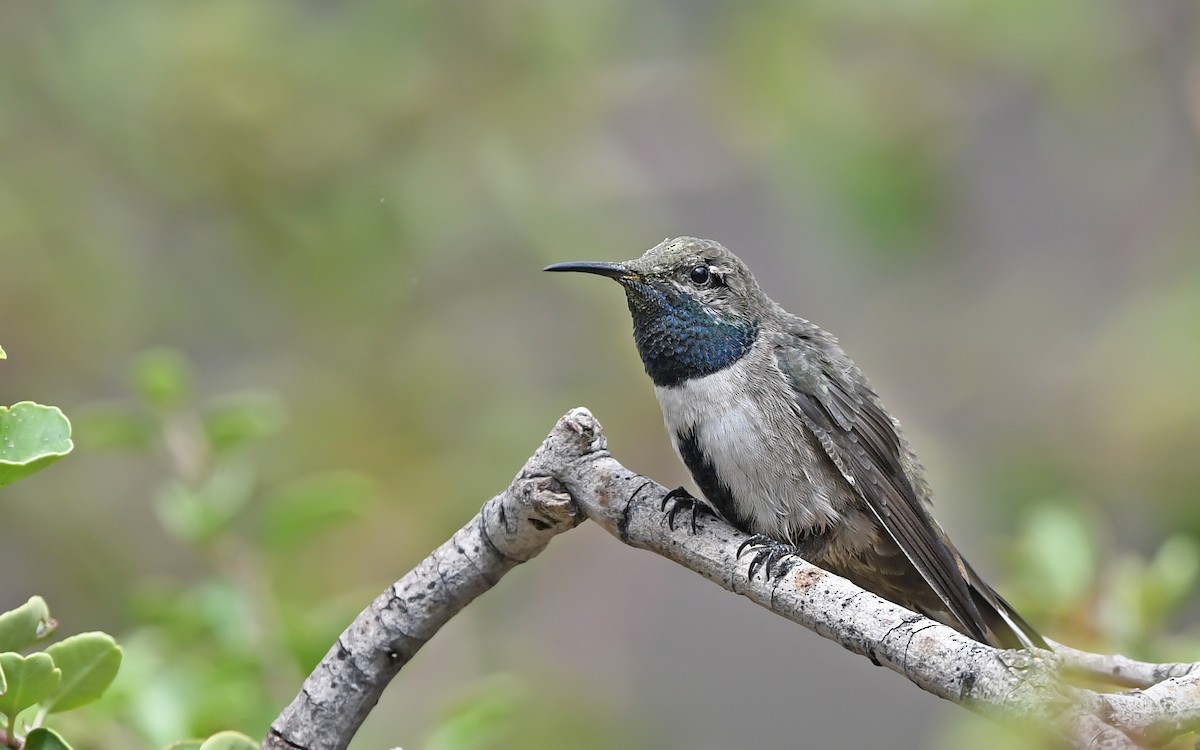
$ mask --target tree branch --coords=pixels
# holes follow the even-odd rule
[[[576,443],[569,422],[561,419],[554,433],[548,437],[507,490],[489,500],[475,517],[418,565],[374,600],[348,627],[303,684],[299,694],[272,724],[261,748],[345,749],[392,678],[443,625],[475,598],[496,584],[509,569],[538,555],[555,535],[570,529],[585,520],[569,496],[555,491],[562,487],[537,468],[559,456],[562,442]]]
[[[782,577],[749,579],[746,562],[736,560],[736,549],[748,537],[722,521],[705,516],[697,533],[668,527],[659,502],[666,488],[623,467],[610,455],[600,425],[586,409],[578,408],[563,416],[508,489],[487,502],[476,517],[359,615],[305,682],[300,693],[273,724],[262,748],[344,749],[392,677],[432,635],[466,604],[495,584],[510,568],[537,555],[553,537],[589,517],[623,542],[665,556],[772,611],[901,674],[926,691],[987,716],[1048,727],[1078,748],[1136,748],[1200,729],[1200,670],[1189,664],[1153,665],[1116,656],[1095,655],[1055,645],[1058,652],[997,650],[859,588],[800,559]],[[1104,694],[1071,686],[1063,676],[1068,671],[1146,688],[1118,694]]]
[[[1152,663],[1139,661],[1120,655],[1104,655],[1081,651],[1048,639],[1065,668],[1075,676],[1133,688],[1147,688],[1171,678],[1181,677],[1198,672],[1196,663]]]

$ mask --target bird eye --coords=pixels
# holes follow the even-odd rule
[[[702,286],[708,283],[711,279],[711,274],[709,268],[704,265],[697,265],[691,269],[689,276],[692,282],[698,286]]]

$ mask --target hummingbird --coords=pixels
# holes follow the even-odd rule
[[[1000,648],[1049,648],[1046,642],[962,557],[930,512],[932,495],[923,468],[902,431],[862,373],[829,332],[785,310],[762,291],[748,267],[720,243],[690,236],[665,241],[627,262],[572,262],[549,265],[545,271],[590,273],[612,278],[625,289],[637,350],[653,385],[673,447],[704,497],[700,501],[681,487],[666,494],[662,502],[675,501],[668,523],[683,503],[690,503],[694,531],[697,509],[709,510],[753,537],[745,544],[757,550],[748,572],[754,576],[756,563],[770,578],[773,566],[795,554],[886,599],[945,624],[978,641]]]

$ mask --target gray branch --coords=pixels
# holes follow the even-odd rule
[[[876,596],[802,560],[781,577],[749,579],[747,562],[736,559],[736,550],[747,537],[722,521],[705,516],[694,535],[683,523],[670,530],[659,502],[666,488],[625,468],[610,455],[600,425],[586,409],[576,408],[563,417],[506,491],[488,501],[471,521],[360,614],[307,679],[298,695],[275,721],[261,746],[265,749],[342,750],[350,740],[395,674],[450,618],[519,563],[532,559],[557,535],[590,518],[626,544],[651,551],[682,564],[718,584],[900,674],[928,692],[995,719],[1047,728],[1079,748],[1137,748],[1165,742],[1183,733],[1200,729],[1200,670],[1193,664],[1150,664],[1121,657],[1091,654],[1055,645],[1056,652],[997,650]],[[1075,687],[1066,679],[1071,673],[1139,688],[1123,693],[1102,693]]]

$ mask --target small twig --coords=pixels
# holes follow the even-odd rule
[[[1121,655],[1107,655],[1090,653],[1048,640],[1066,669],[1074,676],[1101,681],[1108,684],[1133,688],[1147,688],[1169,679],[1200,672],[1196,663],[1153,663],[1134,660]]]

